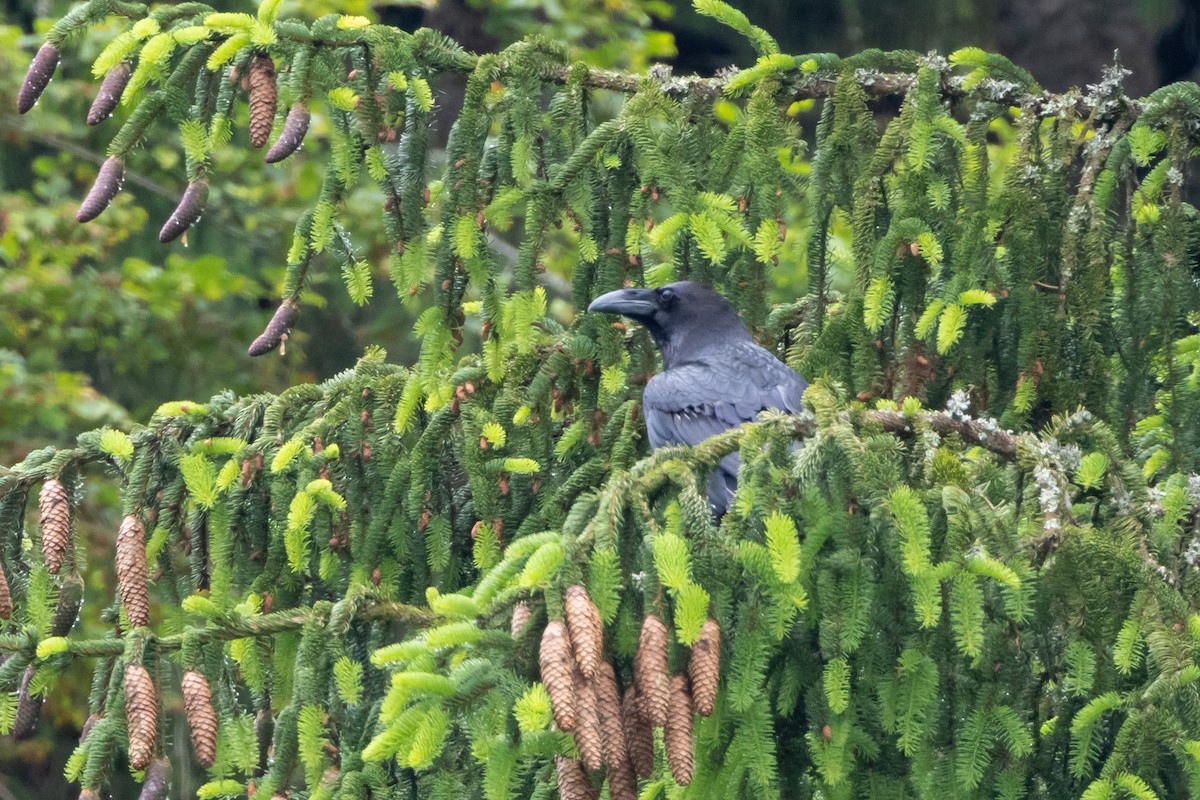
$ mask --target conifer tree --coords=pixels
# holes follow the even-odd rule
[[[166,794],[164,687],[182,685],[195,753],[208,769],[199,797],[456,798],[712,797],[1182,798],[1200,793],[1200,313],[1195,277],[1200,216],[1188,201],[1187,166],[1200,137],[1200,86],[1176,83],[1138,101],[1124,96],[1118,67],[1085,89],[1052,96],[1008,60],[970,47],[946,57],[903,52],[791,55],[721,0],[697,0],[696,7],[748,37],[760,54],[756,65],[710,78],[618,74],[568,62],[560,45],[534,38],[493,54],[472,54],[429,29],[409,34],[355,16],[279,19],[279,0],[265,0],[255,15],[217,11],[198,1],[152,8],[129,0],[86,0],[51,28],[18,98],[29,111],[74,40],[114,17],[126,24],[95,61],[100,122],[117,96],[129,110],[79,218],[101,214],[142,142],[177,128],[189,186],[162,238],[183,234],[220,180],[210,154],[231,136],[246,139],[272,162],[293,158],[318,117],[331,132],[320,196],[297,223],[278,310],[249,351],[256,356],[284,346],[318,270],[337,268],[356,302],[372,297],[374,270],[358,256],[341,204],[362,181],[377,187],[392,247],[387,271],[401,299],[418,309],[419,360],[400,367],[371,349],[352,371],[278,394],[168,403],[137,429],[86,432],[71,449],[37,451],[0,475],[0,730],[27,734],[64,669],[80,658],[94,666],[89,725],[66,769],[85,797],[100,796],[115,773],[132,765],[150,798]],[[584,314],[568,325],[551,315],[540,267],[545,250],[564,236],[576,255],[570,289],[575,307],[623,284],[699,279],[725,291],[754,333],[812,381],[801,416],[771,414],[693,447],[646,452],[637,404],[655,352],[645,333]],[[106,472],[121,480],[124,518],[111,547],[120,578],[99,639],[71,635],[87,565],[70,535],[70,497]],[[443,163],[430,154],[431,78],[450,71],[469,78]],[[742,457],[736,502],[716,521],[703,494],[707,471],[734,450]],[[767,299],[780,261],[806,266],[791,302],[771,308]],[[506,266],[489,245],[501,232],[521,232],[516,262]],[[820,102],[815,131],[802,132],[796,103]],[[26,524],[34,491],[50,499],[42,526]],[[611,119],[592,114],[598,93],[621,98]]]

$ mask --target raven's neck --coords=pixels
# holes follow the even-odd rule
[[[662,354],[664,370],[683,363],[695,361],[716,350],[737,342],[753,342],[752,337],[738,319],[732,325],[720,320],[713,320],[711,325],[691,325],[672,330],[667,335],[656,335],[655,338]]]

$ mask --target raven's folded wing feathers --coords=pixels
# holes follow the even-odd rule
[[[643,408],[650,444],[655,448],[673,444],[694,446],[710,437],[754,419],[760,411],[771,408],[795,414],[801,410],[801,397],[807,385],[802,378],[767,351],[749,342],[737,342],[706,352],[702,360],[678,364],[652,378],[644,391]],[[710,499],[721,514],[735,490],[738,461],[736,453],[723,459],[709,486]]]

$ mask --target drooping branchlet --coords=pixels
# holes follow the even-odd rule
[[[89,110],[86,121],[88,125],[98,125],[110,116],[123,95],[132,73],[132,65],[128,62],[122,62],[107,71],[95,98]]]
[[[49,83],[57,67],[60,57],[58,46],[47,41],[40,47],[30,65],[18,93],[17,107],[20,114],[24,114],[33,108],[42,93]]]
[[[248,349],[248,355],[254,357],[263,355],[275,349],[285,342],[290,331],[295,324],[298,314],[298,306],[293,300],[285,300],[278,308],[260,336],[255,339]]]
[[[191,181],[174,211],[162,227],[159,234],[159,241],[163,243],[171,242],[180,236],[193,224],[199,220],[207,201],[209,189],[208,182],[203,180]]]
[[[91,221],[100,215],[108,206],[121,188],[125,172],[124,160],[118,156],[110,156],[103,163],[92,186],[76,214],[76,220],[81,223]]]

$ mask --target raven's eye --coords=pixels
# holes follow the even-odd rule
[[[675,293],[669,288],[663,288],[658,291],[658,295],[660,304],[663,308],[669,308],[673,306],[676,299]]]

